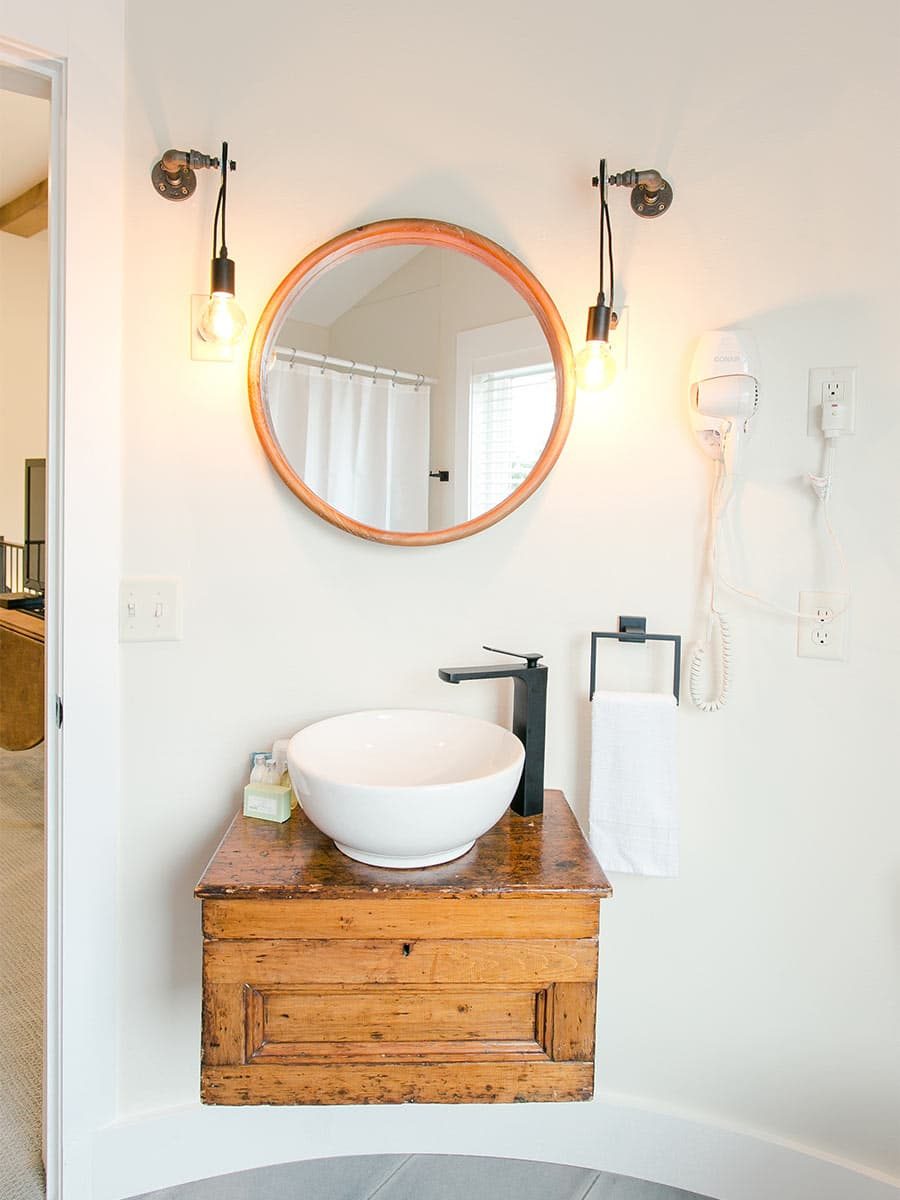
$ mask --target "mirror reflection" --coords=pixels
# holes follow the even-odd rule
[[[363,249],[321,273],[293,300],[271,342],[265,380],[269,422],[286,459],[308,488],[344,515],[377,529],[413,532],[445,529],[482,515],[506,499],[531,472],[545,447],[556,417],[557,384],[550,347],[527,301],[498,273],[460,251],[434,246],[398,245]]]

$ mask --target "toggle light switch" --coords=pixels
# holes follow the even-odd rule
[[[159,641],[180,640],[182,636],[181,582],[178,578],[158,577],[130,577],[122,580],[120,591],[120,641]]]

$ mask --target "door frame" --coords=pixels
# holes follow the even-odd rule
[[[44,1010],[43,1148],[48,1200],[58,1200],[62,1190],[61,1116],[62,852],[62,739],[56,708],[61,694],[63,573],[64,456],[63,437],[64,400],[66,61],[46,56],[0,38],[0,87],[36,95],[46,95],[50,105],[49,187],[48,206],[48,339],[47,498],[45,614],[45,981]],[[25,86],[10,88],[13,80]]]

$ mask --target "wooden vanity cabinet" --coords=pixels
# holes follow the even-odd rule
[[[549,791],[543,816],[524,818],[508,813],[468,854],[452,863],[420,870],[385,870],[350,861],[298,811],[283,826],[237,816],[196,889],[204,914],[201,1099],[210,1104],[343,1104],[421,1102],[443,1103],[586,1100],[593,1092],[599,903],[612,892],[561,792]]]

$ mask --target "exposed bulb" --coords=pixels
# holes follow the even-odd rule
[[[197,332],[204,341],[221,345],[234,345],[240,340],[246,325],[245,315],[236,301],[233,294],[226,292],[213,292],[201,312]]]
[[[575,362],[577,387],[583,391],[598,392],[610,386],[616,377],[617,365],[612,349],[607,341],[588,340],[577,356]]]

